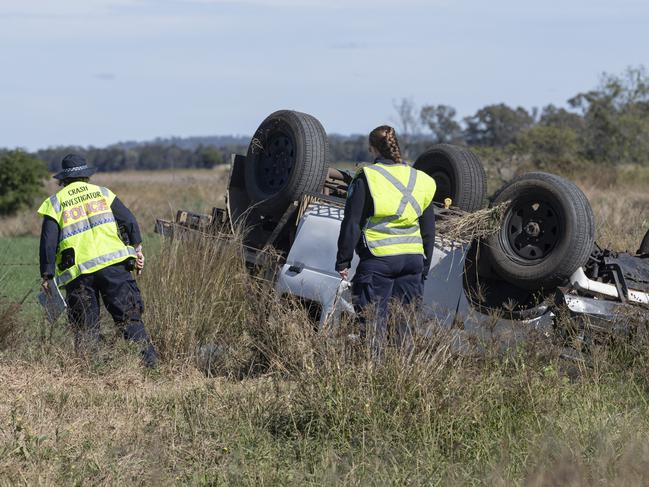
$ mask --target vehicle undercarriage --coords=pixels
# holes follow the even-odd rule
[[[532,332],[555,338],[561,334],[559,317],[569,315],[574,331],[585,344],[588,337],[617,333],[628,334],[643,327],[649,313],[649,231],[636,255],[600,248],[595,243],[595,221],[587,198],[572,182],[552,174],[538,172],[523,174],[501,188],[487,205],[486,178],[479,158],[466,148],[438,143],[416,159],[414,167],[432,176],[437,181],[436,219],[440,222],[502,205],[505,209],[496,231],[465,241],[449,239],[442,231],[438,233],[420,311],[419,334],[428,335],[434,327],[442,327],[457,335],[459,348],[472,339],[495,339],[512,344],[525,339]],[[344,314],[354,315],[350,287],[334,269],[339,229],[343,217],[346,192],[352,173],[329,167],[327,137],[320,123],[310,115],[284,110],[271,114],[260,126],[252,140],[247,155],[233,155],[227,194],[227,208],[215,208],[210,216],[180,211],[175,222],[157,220],[156,231],[168,236],[195,231],[242,236],[246,261],[251,266],[259,266],[272,251],[274,266],[271,278],[279,295],[293,295],[309,305],[319,326],[337,323]],[[349,273],[352,280],[358,260],[356,255]]]

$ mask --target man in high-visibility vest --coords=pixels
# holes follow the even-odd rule
[[[141,235],[136,219],[124,204],[107,188],[91,184],[88,179],[96,170],[89,167],[83,157],[75,154],[69,154],[62,159],[62,171],[54,175],[62,188],[43,202],[37,212],[43,217],[40,245],[40,270],[45,292],[51,292],[50,285],[65,289],[69,320],[75,332],[75,346],[78,352],[85,346],[95,347],[100,340],[99,303],[100,297],[125,339],[140,343],[143,362],[148,368],[156,365],[156,353],[142,321],[143,304],[140,292],[131,271],[135,269],[140,273],[144,266]]]
[[[417,302],[421,299],[433,252],[435,232],[435,214],[432,202],[436,189],[436,182],[425,173],[414,169],[402,160],[396,133],[391,126],[379,126],[371,132],[369,138],[369,151],[376,157],[375,163],[362,168],[349,186],[344,216],[339,234],[336,269],[344,280],[348,279],[352,259],[355,251],[360,260],[352,281],[352,296],[356,310],[361,317],[361,338],[369,335],[366,324],[372,324],[375,332],[370,336],[372,347],[378,354],[387,336],[388,305],[391,299],[407,306]],[[400,346],[411,346],[412,328],[403,320],[395,325],[395,339]],[[372,320],[368,320],[366,315],[372,306],[375,314]]]

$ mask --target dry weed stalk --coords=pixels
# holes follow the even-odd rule
[[[143,288],[148,309],[147,319],[154,342],[164,360],[176,365],[185,364],[197,365],[209,374],[235,376],[240,377],[270,371],[285,371],[308,365],[312,351],[310,336],[313,332],[303,308],[283,303],[272,288],[272,279],[268,279],[278,259],[268,252],[261,266],[254,269],[247,269],[240,235],[230,237],[187,231],[179,238],[166,242],[160,254],[148,269]]]
[[[454,210],[442,210],[441,215],[442,218],[438,221],[436,229],[441,236],[452,241],[462,243],[468,243],[477,238],[486,237],[495,233],[501,228],[503,218],[509,205],[509,202],[504,202],[494,207],[484,209],[471,213],[467,213]]]

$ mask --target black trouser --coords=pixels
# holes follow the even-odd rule
[[[369,338],[371,347],[375,353],[379,354],[387,338],[387,332],[388,318],[390,314],[389,304],[391,300],[402,306],[406,307],[421,299],[423,292],[423,256],[411,254],[405,255],[361,258],[352,282],[352,295],[355,308],[360,317],[361,329],[361,338],[365,339]],[[395,339],[398,346],[411,347],[412,341],[412,326],[408,323],[407,316],[403,315],[395,320]],[[372,330],[367,329],[371,326]]]
[[[81,275],[66,286],[66,301],[68,305],[68,316],[75,333],[75,346],[77,350],[85,343],[95,345],[99,340],[99,321],[100,309],[99,296],[125,339],[141,343],[143,360],[147,366],[154,366],[157,358],[141,317],[144,309],[140,291],[132,274],[126,268],[126,263],[120,263],[105,268],[90,274]]]

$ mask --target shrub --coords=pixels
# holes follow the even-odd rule
[[[563,169],[568,168],[579,159],[578,155],[579,145],[577,134],[573,129],[550,126],[536,126],[523,132],[517,140],[516,147],[521,153],[528,154],[531,159],[532,164],[537,168],[548,170],[553,169]]]
[[[40,160],[33,157],[24,152],[18,150],[8,152],[0,156],[0,214],[5,215],[14,213],[24,207],[32,205],[35,199],[42,194],[43,180],[48,174],[45,164]]]

